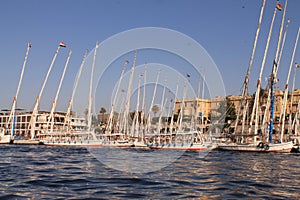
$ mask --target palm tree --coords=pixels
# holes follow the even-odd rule
[[[87,119],[88,111],[87,107],[84,112],[85,116],[86,121]]]
[[[159,112],[160,108],[158,105],[154,105],[152,108],[152,112],[153,112],[155,117],[157,116],[155,115]]]
[[[102,113],[102,121],[103,123],[104,115],[106,113],[106,109],[103,107],[102,106],[99,112],[101,115]]]

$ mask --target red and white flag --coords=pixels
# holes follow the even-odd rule
[[[60,42],[59,45],[61,47],[66,47],[66,46],[65,42]]]

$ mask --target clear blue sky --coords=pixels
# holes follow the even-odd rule
[[[32,109],[57,46],[60,41],[65,41],[68,49],[62,49],[54,67],[41,101],[41,109],[51,109],[51,103],[54,98],[64,63],[69,49],[71,48],[73,53],[59,99],[58,110],[66,110],[67,105],[78,69],[81,62],[83,53],[87,49],[93,49],[96,41],[102,42],[115,34],[134,28],[149,27],[162,27],[178,31],[192,38],[204,47],[218,67],[222,75],[227,94],[239,95],[249,61],[261,6],[262,0],[132,0],[53,0],[49,1],[29,0],[25,1],[19,0],[2,0],[0,8],[1,45],[0,50],[0,79],[1,83],[0,94],[0,108],[9,108],[16,90],[22,64],[24,59],[27,41],[33,44],[31,49],[18,102],[18,107]],[[297,31],[300,24],[300,0],[289,0],[287,11],[287,17],[291,18],[291,23],[288,30],[286,44],[279,76],[281,87],[285,84],[286,76]],[[267,0],[261,31],[251,77],[250,88],[252,93],[256,83],[273,11],[276,0]],[[269,73],[274,54],[282,12],[279,12],[276,19],[264,77]],[[157,62],[157,53],[152,53],[149,57],[145,55],[139,58],[137,64],[141,65],[147,62]],[[116,75],[114,79],[118,79],[122,66],[113,71]],[[299,49],[296,55],[296,61],[300,62]],[[108,107],[109,102],[103,101],[103,106]],[[133,53],[128,59],[133,60]],[[300,87],[299,80],[296,87]],[[284,4],[284,0],[279,1]]]

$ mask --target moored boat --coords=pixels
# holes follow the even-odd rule
[[[67,147],[71,146],[76,147],[82,146],[80,147],[98,147],[102,146],[102,145],[101,141],[95,140],[83,140],[79,141],[61,141],[63,142],[58,141],[54,142],[56,141],[43,141],[44,145],[49,146],[69,146]]]
[[[34,140],[26,139],[26,140],[24,139],[14,138],[13,144],[22,145],[43,145],[44,143],[42,141],[38,140]]]
[[[3,128],[1,128],[0,131],[0,144],[11,144],[13,141],[13,136],[12,138],[11,134],[5,134],[5,132]]]
[[[238,144],[234,143],[228,144],[221,144],[218,146],[218,150],[229,151],[251,152],[291,152],[292,147],[293,149],[293,144],[290,140],[290,142],[278,143],[272,143],[268,144],[266,143],[260,142],[257,144],[252,143]]]
[[[196,131],[189,131],[191,132],[175,133],[177,134],[167,135],[159,135],[155,136],[152,143],[148,143],[148,147],[151,149],[162,150],[188,150],[195,151],[212,150],[217,148],[217,144],[211,143],[213,142],[209,139],[205,137],[200,133]]]

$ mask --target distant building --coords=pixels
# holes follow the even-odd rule
[[[11,133],[13,128],[15,136],[20,138],[29,139],[31,136],[31,130],[29,125],[31,120],[32,112],[27,112],[23,110],[18,110],[15,117],[14,122],[14,128],[11,123],[8,123],[10,115],[10,110],[2,110],[0,113],[0,127],[5,129],[6,132]],[[53,132],[62,132],[67,130],[71,132],[76,131],[84,130],[87,126],[85,118],[79,118],[72,115],[68,124],[65,119],[67,114],[64,112],[54,112],[54,121]],[[50,115],[50,111],[39,111],[37,117],[35,128],[35,136],[39,137],[42,134],[49,132],[51,124],[48,120]]]

